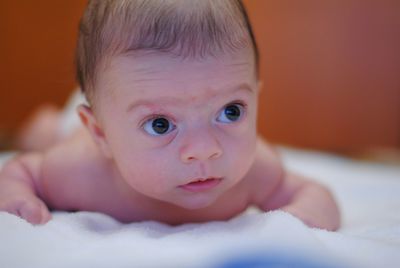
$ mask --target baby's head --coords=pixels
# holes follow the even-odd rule
[[[241,2],[230,0],[91,0],[82,19],[77,50],[77,72],[80,85],[91,107],[80,107],[80,116],[104,154],[113,159],[120,173],[130,187],[145,196],[193,209],[208,206],[222,194],[239,182],[248,171],[254,159],[256,143],[256,122],[258,89],[257,76],[258,53],[252,32]]]
[[[217,57],[226,54],[234,53],[244,48],[252,49],[256,66],[258,69],[258,50],[246,12],[240,0],[132,0],[126,1],[120,0],[90,0],[81,22],[76,57],[78,82],[90,103],[94,105],[96,83],[98,74],[106,67],[114,56],[130,54],[136,52],[157,52],[161,54],[168,54],[183,58],[199,59],[209,56]]]

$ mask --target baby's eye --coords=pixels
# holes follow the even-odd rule
[[[242,115],[244,111],[244,106],[241,104],[229,104],[222,110],[218,116],[217,121],[224,123],[230,123],[239,120]]]
[[[163,117],[158,117],[146,121],[143,126],[144,130],[149,134],[155,136],[164,135],[170,132],[175,129],[175,125],[174,125],[167,119]]]

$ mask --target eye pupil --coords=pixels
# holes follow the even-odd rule
[[[241,114],[240,108],[236,106],[238,105],[230,105],[226,107],[224,112],[226,116],[229,120],[234,121],[238,120]]]
[[[156,118],[152,123],[152,127],[154,131],[158,134],[164,134],[169,130],[170,126],[169,121],[167,119],[163,118]]]

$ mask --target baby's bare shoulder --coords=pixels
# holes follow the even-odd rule
[[[110,161],[103,156],[87,132],[83,129],[76,133],[70,138],[55,146],[46,151],[44,155],[42,168],[41,172],[42,178],[43,195],[46,203],[53,208],[67,210],[82,209],[78,206],[83,203],[88,204],[94,201],[99,192],[99,188],[103,186],[107,179],[112,174]]]

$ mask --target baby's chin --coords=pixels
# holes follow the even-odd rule
[[[216,202],[217,197],[203,196],[193,196],[191,197],[187,197],[183,199],[179,200],[175,200],[171,202],[173,204],[183,209],[190,210],[195,210],[204,209],[209,207]]]

